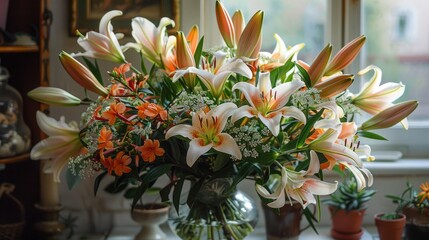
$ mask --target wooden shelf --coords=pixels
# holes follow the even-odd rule
[[[39,51],[39,47],[36,45],[30,45],[26,46],[22,45],[9,45],[5,46],[4,45],[0,46],[0,53],[18,53],[33,52],[37,52]]]
[[[17,156],[5,158],[0,158],[0,164],[10,164],[25,161],[30,159],[30,153],[26,153]]]

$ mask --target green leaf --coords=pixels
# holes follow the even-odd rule
[[[147,184],[147,185],[151,182],[155,181],[156,180],[163,175],[170,171],[173,166],[173,164],[165,164],[163,165],[156,166],[148,170],[148,172],[143,175],[141,179],[143,184]]]
[[[357,131],[357,135],[363,137],[371,139],[380,140],[387,140],[387,139],[380,135],[372,132],[364,131]]]
[[[133,197],[132,208],[133,210],[135,206],[144,193],[147,189],[148,188],[148,184],[146,184],[142,183],[136,190],[134,194],[136,194]]]
[[[122,191],[126,188],[128,184],[126,182],[119,180],[121,178],[116,178],[115,181],[114,181],[107,186],[106,186],[104,190],[109,193],[114,194],[118,193]]]
[[[66,180],[69,191],[70,190],[80,181],[80,177],[79,176],[72,173],[70,168],[67,168],[66,175]]]
[[[303,211],[304,215],[306,218],[309,224],[315,233],[318,234],[318,232],[313,222],[313,221],[317,220],[314,217],[314,216],[309,209],[310,208],[305,208]]]
[[[169,200],[169,196],[172,186],[173,188],[174,182],[170,182],[170,183],[165,186],[165,187],[160,190],[161,201],[164,202],[168,201]]]
[[[192,206],[195,199],[203,184],[205,180],[205,178],[202,178],[198,180],[198,181],[191,185],[191,187],[188,194],[187,203],[190,206]]]
[[[94,182],[94,195],[95,197],[98,190],[100,184],[103,178],[107,175],[107,171],[102,172],[104,173],[99,174],[96,178]]]
[[[310,88],[311,86],[311,81],[307,71],[301,66],[299,64],[295,64],[295,65],[298,69],[301,77],[305,84],[307,88]]]
[[[194,58],[197,69],[199,67],[200,59],[202,54],[202,50],[204,42],[204,35],[200,40],[195,51]]]
[[[299,136],[296,147],[298,149],[304,145],[305,141],[309,136],[310,135],[310,131],[312,130],[314,125],[320,118],[324,111],[324,108],[317,113],[317,114],[313,116],[308,120],[306,124],[302,130],[301,134]]]
[[[85,63],[88,67],[88,68],[93,74],[96,78],[98,82],[102,85],[105,85],[103,84],[103,80],[98,64],[96,59],[93,64],[91,61],[84,57],[82,57]]]
[[[124,196],[127,199],[133,199],[137,191],[137,187],[133,188],[130,188],[125,191]]]
[[[183,186],[185,179],[186,178],[182,178],[178,180],[174,186],[173,195],[173,204],[177,212],[179,212],[179,208],[181,195]]]
[[[143,74],[147,75],[147,71],[144,61],[145,58],[143,53],[141,50],[140,54],[141,58],[140,66],[141,64],[141,69],[143,73]]]

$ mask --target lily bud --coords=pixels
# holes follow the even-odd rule
[[[370,130],[388,128],[398,123],[404,119],[416,109],[418,105],[418,101],[406,101],[392,106],[386,109],[375,115],[371,118],[362,124],[360,128],[362,130]],[[406,128],[407,130],[407,126],[403,126]]]
[[[232,17],[232,22],[234,27],[235,39],[235,43],[238,43],[241,35],[245,27],[245,20],[241,10],[237,10]]]
[[[198,45],[199,37],[199,29],[197,25],[193,25],[189,32],[187,36],[187,40],[189,43],[190,48],[193,54],[195,54],[196,49]]]
[[[195,61],[192,53],[190,48],[184,35],[184,33],[179,31],[177,34],[177,45],[176,52],[177,60],[177,64],[180,69],[185,69],[191,67],[195,67]],[[193,88],[196,84],[196,78],[194,74],[186,74],[184,77],[186,85],[189,87]]]
[[[81,100],[68,92],[60,88],[50,87],[38,87],[38,88],[31,90],[27,95],[31,98],[39,102],[51,105],[66,106],[76,106],[80,105],[81,101]]]
[[[229,48],[235,48],[236,43],[235,40],[234,26],[232,21],[228,13],[220,1],[216,1],[216,17],[219,30],[226,44]]]
[[[314,87],[315,88],[321,91],[320,93],[320,97],[325,98],[330,98],[335,96],[346,90],[353,82],[353,78],[354,78],[352,74],[340,74],[342,75],[337,75],[316,84]]]
[[[195,63],[192,52],[188,44],[183,32],[178,32],[177,35],[177,48],[176,50],[178,67],[182,69],[183,68],[185,68],[195,66]]]
[[[356,57],[359,53],[367,38],[363,35],[353,40],[344,46],[334,57],[327,67],[325,71],[325,76],[329,76],[333,74],[346,68]]]
[[[63,51],[59,54],[59,58],[64,68],[67,72],[72,78],[74,80],[80,85],[86,89],[87,89],[102,96],[107,96],[108,92],[106,88],[100,84],[96,78],[91,71],[78,61],[69,54]]]
[[[308,72],[311,82],[311,86],[315,86],[321,79],[324,75],[325,70],[330,58],[332,51],[332,45],[328,44],[319,54],[313,62],[308,70]]]
[[[255,55],[255,50],[260,48],[261,42],[261,32],[262,28],[263,16],[264,15],[262,11],[257,11],[249,21],[242,34],[238,43],[236,57],[245,57],[249,58],[253,55]]]

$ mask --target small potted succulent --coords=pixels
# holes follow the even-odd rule
[[[330,198],[322,200],[325,204],[329,205],[329,209],[331,214],[332,223],[331,234],[335,239],[360,239],[363,233],[362,227],[363,217],[367,207],[367,203],[376,192],[375,190],[369,188],[365,188],[361,190],[358,189],[358,185],[355,178],[350,178],[339,185],[335,193],[331,194]]]
[[[388,195],[385,197],[392,199],[393,202],[398,205],[395,213],[401,213],[405,215],[406,219],[405,232],[406,238],[411,240],[418,239],[429,239],[429,183],[427,182],[420,184],[420,192],[416,191],[411,183],[407,182],[405,189],[400,196]]]

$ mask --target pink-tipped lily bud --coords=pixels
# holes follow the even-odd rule
[[[229,48],[235,48],[236,43],[235,40],[234,26],[232,21],[228,13],[221,2],[220,1],[216,1],[216,17],[219,30],[226,44]]]
[[[258,53],[261,45],[261,32],[262,28],[263,16],[264,15],[262,11],[257,11],[249,21],[242,34],[238,43],[237,48],[236,56],[240,58],[241,57],[245,57],[250,58],[255,55],[255,49]]]
[[[353,62],[353,61],[359,53],[366,40],[366,37],[362,35],[345,45],[334,57],[327,67],[325,71],[325,76],[329,76],[335,73],[344,69]]]
[[[50,105],[65,106],[76,106],[80,105],[81,101],[81,100],[68,92],[60,88],[50,87],[39,87],[34,89],[27,93],[28,96],[36,101]]]
[[[388,128],[393,126],[403,120],[416,109],[418,105],[418,101],[406,101],[392,106],[380,112],[365,122],[361,125],[360,130],[370,130]]]
[[[67,72],[72,78],[74,80],[80,85],[86,89],[102,96],[107,96],[108,92],[106,88],[100,84],[96,78],[91,71],[78,61],[69,54],[63,51],[59,54],[59,58],[64,68]]]
[[[324,75],[326,67],[329,61],[332,51],[332,45],[328,44],[319,54],[315,59],[308,70],[308,72],[311,82],[311,86],[315,86],[321,79]]]
[[[320,97],[323,98],[330,98],[335,96],[341,93],[347,89],[353,82],[353,75],[349,74],[343,74],[339,75],[336,75],[316,84],[313,88],[320,90]]]

